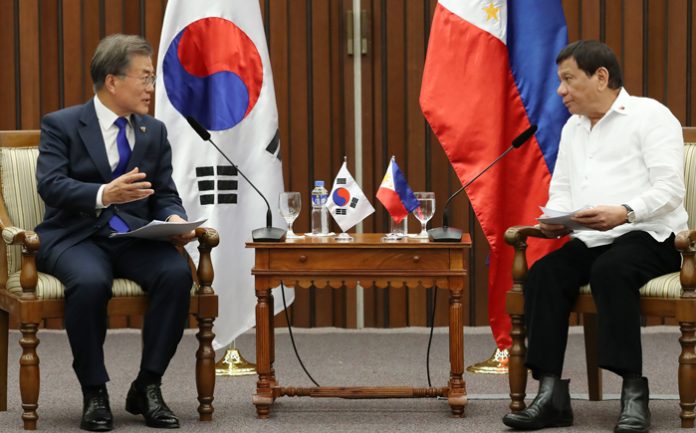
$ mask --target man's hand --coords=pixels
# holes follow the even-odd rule
[[[195,238],[195,231],[191,229],[191,231],[178,235],[171,236],[169,239],[172,244],[179,246],[183,246]],[[167,222],[185,222],[187,221],[175,214],[173,214],[168,218]]]
[[[550,224],[540,222],[539,227],[544,234],[545,235],[550,238],[557,238],[565,235],[571,232],[567,227],[561,224]]]
[[[102,202],[104,206],[108,206],[112,204],[120,204],[127,203],[143,199],[155,193],[151,187],[151,183],[143,180],[146,176],[146,173],[142,172],[141,173],[137,167],[132,170],[114,179],[105,186],[102,195]]]
[[[598,230],[603,231],[609,230],[626,222],[627,216],[627,210],[621,205],[612,206],[608,205],[600,205],[589,209],[578,211],[571,219],[587,227]]]

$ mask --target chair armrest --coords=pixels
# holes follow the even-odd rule
[[[512,291],[522,293],[523,291],[523,285],[527,275],[528,269],[526,256],[527,242],[528,237],[547,239],[551,239],[542,232],[538,225],[533,226],[513,226],[507,229],[504,237],[506,242],[514,248],[514,252],[512,272],[513,286]]]
[[[199,253],[199,262],[197,268],[197,274],[199,285],[197,292],[200,295],[204,295],[215,294],[212,285],[214,276],[214,272],[211,259],[211,250],[219,244],[219,237],[218,233],[215,229],[203,227],[199,227],[194,230],[199,243],[198,247]]]
[[[696,230],[686,230],[677,234],[675,238],[675,248],[681,252],[683,260],[680,272],[680,281],[682,288],[682,298],[692,298],[696,297],[696,273],[694,255],[696,252]]]
[[[2,235],[4,242],[8,245],[18,245],[27,246],[28,248],[35,249],[34,251],[38,251],[39,244],[38,241],[38,236],[35,232],[12,226],[7,226],[2,229]],[[36,242],[34,244],[34,237]]]
[[[505,238],[506,242],[514,247],[521,242],[525,242],[528,237],[542,238],[547,239],[551,239],[543,233],[538,225],[533,226],[513,226],[507,229],[505,234]]]
[[[25,230],[12,226],[7,226],[2,229],[2,238],[7,245],[20,245],[22,250],[22,260],[20,274],[20,284],[22,288],[21,300],[36,300],[36,288],[38,281],[38,274],[36,266],[36,255],[40,246],[39,236],[33,231]]]

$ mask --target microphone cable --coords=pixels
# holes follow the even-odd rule
[[[301,358],[297,349],[292,330],[292,324],[289,316],[284,287],[284,284],[281,280],[281,290],[284,309],[287,325],[288,330],[294,352],[299,363],[302,368],[307,376],[316,387],[320,387],[320,386],[311,375],[306,368]]]
[[[432,289],[433,291],[432,300],[432,304],[430,312],[430,330],[427,348],[426,359],[426,369],[428,385],[430,387],[432,387],[430,372],[430,355],[432,339],[433,339],[434,327],[435,313],[437,297],[437,288],[435,285]]]
[[[303,370],[312,383],[317,387],[320,387],[319,383],[314,379],[305,366],[299,354],[292,330],[292,323],[289,316],[284,287],[284,283],[281,281],[281,291],[285,316],[293,350],[300,365]],[[428,386],[432,387],[430,372],[430,354],[434,330],[435,313],[437,298],[437,286],[433,287],[432,304],[430,311],[430,329],[426,355],[426,370]]]

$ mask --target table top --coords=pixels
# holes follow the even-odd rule
[[[405,238],[395,241],[383,239],[384,233],[350,233],[354,240],[349,242],[343,241],[337,241],[335,236],[322,237],[312,236],[307,236],[297,239],[288,239],[283,242],[246,242],[247,248],[266,249],[284,249],[288,248],[292,249],[303,248],[311,249],[320,248],[344,248],[348,249],[361,248],[391,248],[438,249],[467,248],[471,247],[471,239],[469,233],[463,233],[461,242],[431,242],[426,239]]]

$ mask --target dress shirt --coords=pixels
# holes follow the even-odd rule
[[[636,218],[635,223],[625,223],[607,231],[575,231],[570,235],[581,240],[590,247],[610,244],[616,238],[630,231],[640,230],[648,233],[660,243],[672,234],[687,229],[688,216],[683,204],[685,193],[683,164],[684,146],[681,125],[667,108],[653,99],[630,96],[623,87],[608,112],[592,127],[589,117],[578,115],[571,116],[562,130],[557,161],[550,185],[547,207],[558,210],[573,211],[586,206],[627,204],[634,210]]]
[[[97,117],[99,121],[108,160],[112,173],[118,164],[120,158],[116,140],[119,129],[114,123],[119,116],[108,108],[100,101],[98,96],[94,95],[94,104]],[[126,134],[131,150],[132,150],[135,144],[135,134],[130,117],[127,117]],[[101,209],[105,208],[102,201],[103,191],[106,185],[102,185],[98,191],[96,199],[96,208]]]

